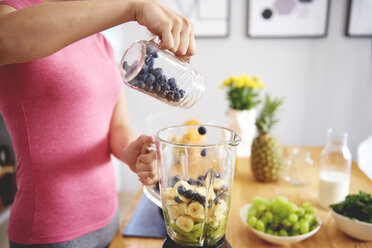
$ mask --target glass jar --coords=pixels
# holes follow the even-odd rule
[[[347,133],[338,130],[328,129],[327,142],[321,154],[320,164],[319,185],[319,204],[323,207],[328,208],[330,204],[337,203],[343,201],[349,192],[351,165],[351,154],[347,145]]]
[[[193,106],[201,97],[205,90],[205,81],[187,61],[181,60],[167,50],[162,50],[153,38],[152,40],[148,41],[141,40],[134,43],[127,49],[122,58],[120,63],[121,73],[125,84],[132,88],[155,98],[170,105],[178,107],[189,108]]]

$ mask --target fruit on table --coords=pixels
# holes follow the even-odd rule
[[[158,52],[154,46],[147,44],[146,47],[146,53],[145,62],[137,76],[129,82],[130,85],[154,94],[161,98],[166,99],[169,101],[178,102],[184,97],[186,93],[184,89],[179,89],[175,78],[168,78],[164,73],[162,68],[154,68],[155,59],[159,57]],[[123,69],[129,74],[133,72],[131,65],[130,67],[126,61],[123,64]],[[139,63],[137,62],[133,64],[133,68]]]
[[[273,127],[278,121],[275,116],[279,108],[283,103],[283,99],[277,98],[273,99],[267,94],[265,101],[264,107],[262,111],[256,121],[256,126],[260,135],[254,139],[252,144],[251,151],[251,168],[256,180],[261,181],[274,181],[278,179],[279,173],[283,163],[283,152],[282,148],[278,139],[274,137],[269,134]]]
[[[249,208],[247,220],[248,225],[255,229],[272,235],[281,236],[293,236],[307,233],[317,227],[318,223],[315,215],[316,211],[314,207],[306,201],[300,208],[283,196],[277,196],[274,200],[270,201],[266,199],[258,197],[254,197],[252,206]]]
[[[209,175],[201,175],[196,178],[182,179],[177,175],[172,177],[168,182],[168,186],[165,190],[166,206],[166,212],[169,218],[169,226],[177,235],[173,238],[188,242],[197,242],[204,234],[207,242],[222,237],[225,229],[228,211],[228,187],[226,182],[220,178],[218,173],[213,172]],[[211,174],[213,177],[212,184],[207,191],[206,178],[211,179]]]

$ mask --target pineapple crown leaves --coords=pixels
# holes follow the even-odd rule
[[[275,124],[280,120],[276,118],[276,114],[279,108],[284,102],[284,98],[271,98],[271,96],[267,94],[265,98],[265,101],[263,109],[262,109],[260,114],[256,121],[256,126],[258,130],[260,135],[266,134],[270,132]]]

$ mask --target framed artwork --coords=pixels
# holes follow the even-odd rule
[[[346,28],[346,35],[352,37],[372,37],[372,0],[349,0],[348,13],[347,23]]]
[[[230,0],[158,0],[163,4],[186,17],[194,24],[194,30],[196,38],[221,38],[228,37],[230,28]]]
[[[315,38],[324,37],[327,35],[330,0],[248,0],[247,21],[247,36],[254,38]]]

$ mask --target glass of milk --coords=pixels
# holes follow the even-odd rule
[[[347,144],[348,134],[339,130],[335,130],[330,128],[327,133],[327,142],[321,154],[319,180],[319,204],[326,209],[331,204],[342,202],[349,193],[351,162],[351,154]]]

